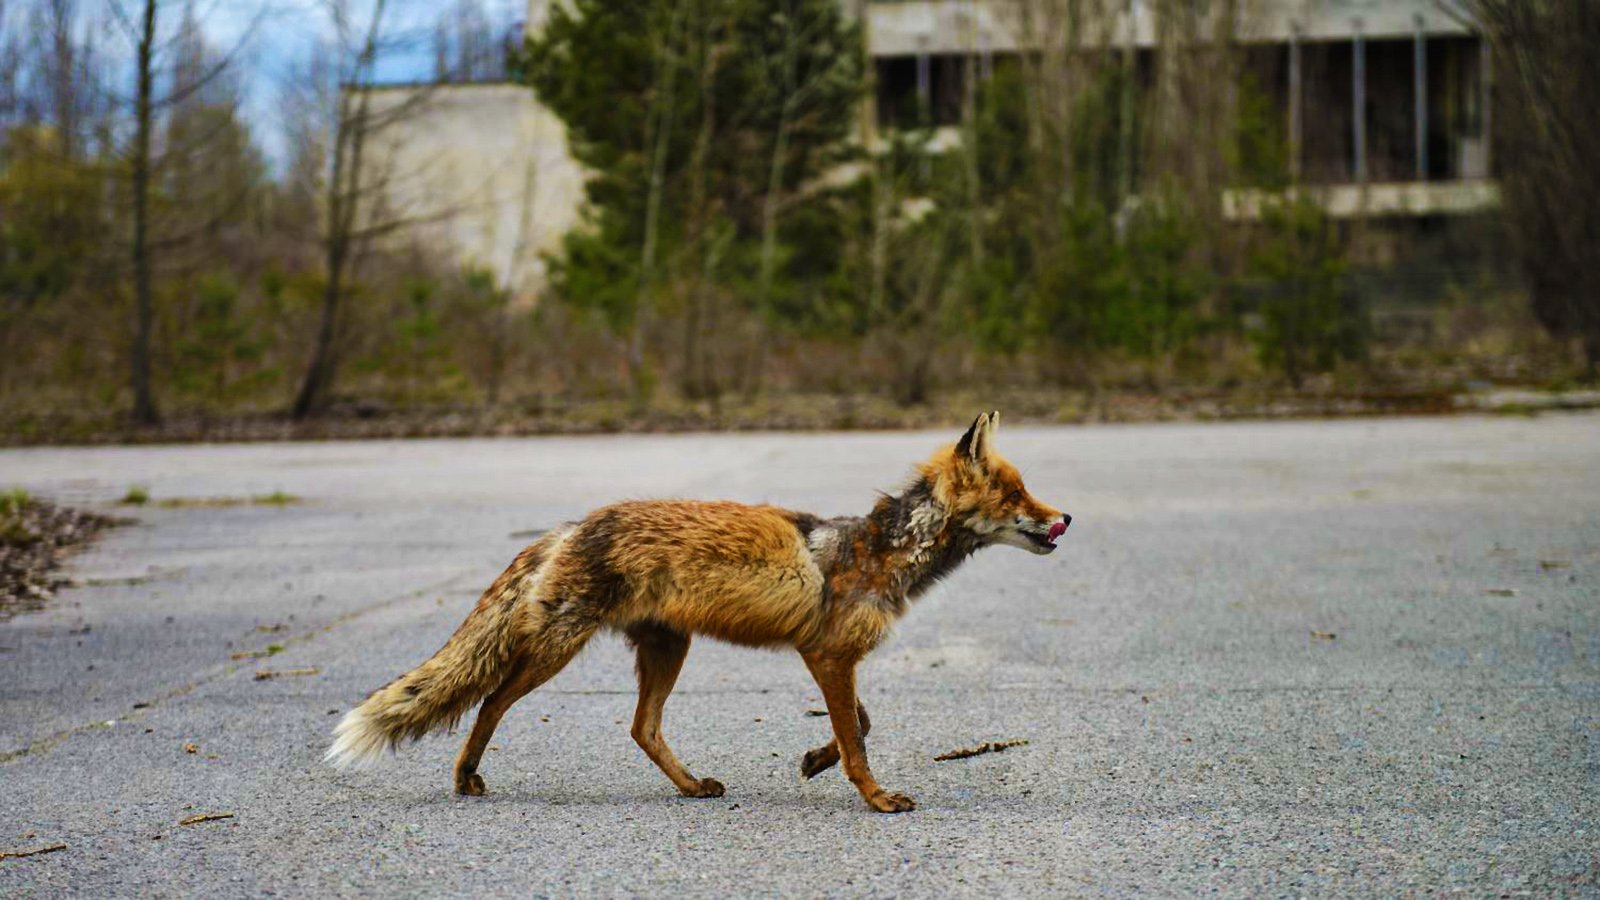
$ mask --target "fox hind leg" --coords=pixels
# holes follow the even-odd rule
[[[856,694],[855,669],[858,659],[803,653],[803,658],[821,690],[829,712],[844,772],[870,807],[879,812],[896,813],[915,809],[915,803],[905,795],[884,790],[877,782],[869,767],[859,717],[851,714],[860,710]]]
[[[649,757],[667,776],[684,796],[698,798],[721,797],[725,787],[715,779],[695,779],[676,757],[661,734],[661,722],[664,705],[675,684],[690,645],[690,636],[662,625],[650,623],[632,626],[626,630],[627,637],[635,645],[639,688],[638,704],[632,726],[632,737]]]
[[[840,761],[840,754],[837,739],[831,739],[826,745],[807,751],[803,757],[800,769],[803,778],[811,779],[832,767]],[[870,732],[871,723],[866,710],[858,699],[856,709],[860,738],[865,739]]]
[[[482,704],[473,727],[458,756],[454,768],[454,788],[456,793],[467,796],[480,796],[486,792],[485,780],[476,771],[487,744],[504,713],[515,703],[538,686],[529,669],[519,669],[504,681]]]
[[[516,702],[559,672],[573,659],[596,629],[590,625],[577,629],[559,638],[548,629],[535,640],[539,642],[534,648],[513,658],[510,675],[483,702],[471,732],[461,748],[454,766],[454,790],[460,795],[479,796],[486,792],[485,780],[476,772],[482,755],[501,718]]]

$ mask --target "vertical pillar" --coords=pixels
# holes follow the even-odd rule
[[[852,11],[863,32],[861,65],[865,78],[865,89],[863,99],[858,108],[858,125],[859,139],[863,148],[871,148],[877,135],[879,117],[877,64],[872,53],[873,33],[871,17],[867,15],[866,0],[854,0]]]
[[[1485,36],[1480,36],[1480,82],[1482,94],[1481,129],[1483,144],[1483,170],[1482,177],[1493,177],[1493,141],[1492,116],[1493,55],[1490,41]]]
[[[1125,42],[1123,47],[1121,104],[1120,109],[1120,163],[1118,177],[1118,204],[1124,203],[1133,191],[1135,84],[1137,73],[1137,32],[1135,16],[1137,0],[1126,0],[1124,11]]]
[[[1419,14],[1415,17],[1414,65],[1417,181],[1424,181],[1428,179],[1429,166],[1428,149],[1428,102],[1426,34],[1424,17]]]
[[[986,30],[979,32],[980,64],[980,76],[987,83],[993,76],[993,62],[992,39],[990,33]]]
[[[1303,121],[1301,29],[1296,23],[1291,29],[1289,48],[1288,82],[1289,152],[1289,174],[1293,183],[1299,183],[1302,171]]]
[[[1365,48],[1361,19],[1355,19],[1352,44],[1353,98],[1353,151],[1354,181],[1365,182],[1367,178],[1366,135],[1365,109],[1366,105],[1365,60]]]
[[[916,85],[919,107],[918,118],[927,118],[925,124],[932,124],[933,116],[931,97],[931,62],[928,50],[930,39],[926,34],[918,37],[918,50],[916,60]]]

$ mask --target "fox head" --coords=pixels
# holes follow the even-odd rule
[[[1055,551],[1057,541],[1071,523],[1071,516],[1035,498],[1028,492],[1016,467],[1001,456],[994,447],[1000,412],[994,411],[979,416],[957,443],[942,450],[923,466],[923,476],[933,485],[936,498],[948,509],[951,522],[972,531],[983,543],[1012,545],[1042,555]]]

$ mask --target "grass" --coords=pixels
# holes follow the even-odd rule
[[[19,488],[11,488],[0,492],[0,516],[13,517],[19,514],[22,510],[33,502],[33,498],[26,490]]]
[[[203,508],[228,508],[246,506],[272,506],[281,507],[301,503],[303,498],[279,490],[271,493],[244,497],[219,496],[215,497],[186,497],[164,498],[153,502],[155,506],[166,509]]]
[[[153,505],[165,509],[194,508],[226,508],[250,505],[283,507],[303,502],[301,497],[280,490],[248,497],[176,497],[153,500],[148,488],[142,485],[132,485],[118,502],[122,505],[137,506]]]
[[[258,495],[251,498],[252,505],[285,506],[302,502],[300,497],[278,490],[268,494]]]
[[[25,510],[34,502],[28,491],[18,488],[0,491],[0,546],[28,546],[40,540],[40,535],[27,525],[23,517]]]

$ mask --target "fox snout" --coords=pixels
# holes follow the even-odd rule
[[[1040,555],[1050,554],[1058,547],[1057,542],[1065,533],[1071,522],[1071,515],[1053,511],[1046,516],[1036,518],[1031,516],[1018,516],[1014,526],[1002,530],[994,537],[999,542],[1013,545]]]

